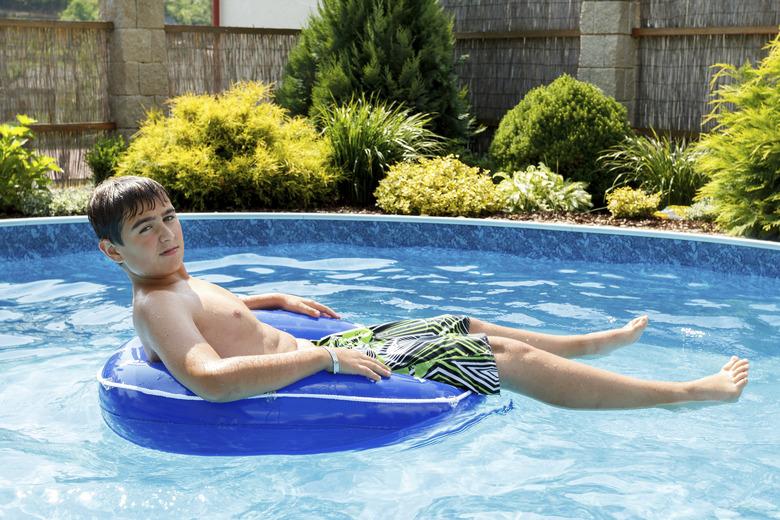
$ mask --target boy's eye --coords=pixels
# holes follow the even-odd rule
[[[139,232],[142,233],[143,233],[151,229],[151,226],[147,225],[141,228]]]
[[[176,215],[169,215],[165,217],[164,216],[164,221],[171,221],[175,219],[176,217]]]

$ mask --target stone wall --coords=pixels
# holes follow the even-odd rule
[[[128,137],[138,129],[139,122],[144,119],[146,111],[158,107],[162,107],[169,95],[166,42],[164,26],[164,0],[100,0],[101,19],[113,22],[114,28],[110,41],[109,101],[112,118],[121,134]]]
[[[638,26],[639,16],[639,6],[637,1],[610,1],[584,0],[581,5],[580,28],[580,44],[579,65],[577,75],[578,79],[595,84],[602,89],[604,93],[613,97],[626,106],[629,113],[629,121],[633,121],[636,107],[637,86],[636,75],[638,63],[638,40],[631,36],[632,28]]]

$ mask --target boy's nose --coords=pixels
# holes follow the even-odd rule
[[[164,227],[163,230],[160,235],[160,241],[165,242],[169,241],[174,237],[174,233],[169,229],[166,227]]]

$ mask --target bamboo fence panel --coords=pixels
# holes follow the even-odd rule
[[[454,17],[454,32],[496,32],[542,30],[575,29],[579,27],[580,0],[441,0],[442,7]]]
[[[62,123],[85,122],[104,122],[109,120],[108,83],[109,67],[108,36],[111,24],[0,21],[0,122],[15,121],[16,114],[26,114],[43,124],[56,125]],[[36,139],[30,144],[35,150],[55,158],[64,172],[50,174],[54,180],[62,184],[78,183],[92,175],[84,160],[85,153],[105,131],[78,132],[46,129],[35,129]]]
[[[21,21],[0,25],[0,120],[12,120],[17,113],[24,113],[43,123],[83,122],[106,121],[109,117],[108,94],[108,31],[102,27],[85,27],[81,24],[24,25]]]
[[[780,2],[775,0],[654,0],[641,0],[641,28],[680,28],[680,32],[702,32],[709,27],[709,32],[723,34],[687,34],[641,37],[639,44],[639,73],[636,126],[694,133],[711,129],[714,123],[702,124],[704,116],[710,111],[708,104],[711,99],[711,80],[717,69],[712,66],[718,62],[740,66],[747,62],[756,63],[767,54],[763,49],[771,35],[765,34],[729,34],[733,32],[766,32],[765,27],[780,25]],[[723,85],[723,78],[715,86]]]
[[[776,25],[780,24],[780,2],[776,0],[640,0],[641,15],[640,27],[648,28],[684,27],[688,28],[738,26],[757,26]]]
[[[710,84],[717,69],[711,65],[716,63],[743,64],[749,61],[755,64],[767,54],[762,48],[768,39],[762,35],[745,35],[741,36],[725,35],[694,35],[696,36],[644,38],[640,42],[639,60],[641,64],[638,92],[636,126],[644,128],[651,128],[694,133],[711,129],[714,123],[702,125],[703,117],[709,112]],[[723,84],[724,80],[720,79],[715,86]]]
[[[579,55],[579,37],[554,37],[550,38],[489,39],[456,40],[456,53],[464,57],[456,67],[461,84],[467,86],[473,113],[481,123],[490,126],[497,126],[504,114],[518,103],[527,92],[533,88],[550,82],[565,72],[576,77]]]
[[[204,28],[190,27],[186,29],[166,30],[168,61],[169,92],[172,97],[186,93],[202,94],[207,93],[217,93],[230,87],[233,83],[250,80],[275,83],[281,80],[290,52],[297,42],[299,34],[289,31],[274,31],[261,29],[240,31],[223,31]]]
[[[76,186],[84,184],[91,180],[92,173],[85,160],[85,156],[99,137],[109,135],[107,130],[84,130],[75,132],[66,130],[55,130],[43,132],[36,132],[36,136],[32,144],[35,150],[42,154],[53,157],[64,172],[51,172],[50,176],[58,186]]]

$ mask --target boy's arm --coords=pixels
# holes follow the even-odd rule
[[[270,293],[266,294],[241,297],[246,306],[251,309],[281,309],[290,311],[315,317],[323,316],[333,318],[341,318],[338,314],[328,307],[313,300],[280,293]]]
[[[138,306],[135,322],[139,335],[157,354],[174,377],[193,392],[206,400],[223,402],[235,400],[273,391],[322,370],[332,368],[332,361],[328,352],[320,348],[306,349],[277,354],[255,355],[221,358],[200,333],[188,311],[182,309],[181,303],[173,298],[163,298],[154,305]],[[379,362],[354,350],[341,349],[338,354],[341,372],[362,375],[376,381],[390,374],[389,370]]]

